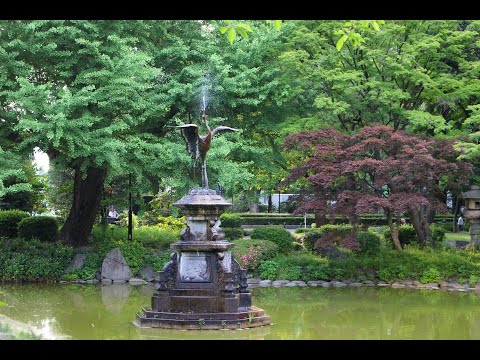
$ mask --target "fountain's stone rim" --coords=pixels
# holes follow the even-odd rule
[[[183,197],[178,201],[173,204],[173,205],[181,207],[190,206],[217,206],[228,207],[232,205],[232,204],[224,199],[221,195],[217,194],[215,190],[207,189],[191,189],[188,194]]]
[[[227,250],[235,246],[227,241],[180,241],[170,245],[170,248],[173,249],[180,250],[184,252],[193,251],[222,251]]]

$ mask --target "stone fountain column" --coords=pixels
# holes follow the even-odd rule
[[[265,315],[264,310],[251,305],[251,294],[247,288],[246,270],[241,269],[230,250],[234,245],[224,240],[224,234],[220,226],[219,216],[231,205],[213,190],[207,189],[192,189],[188,194],[175,203],[186,217],[186,227],[180,234],[181,240],[171,245],[174,251],[169,262],[160,273],[160,281],[156,292],[153,296],[151,309],[144,308],[142,313],[137,315],[136,325],[143,327],[152,327],[186,329],[233,329],[263,326],[271,323],[271,318]]]

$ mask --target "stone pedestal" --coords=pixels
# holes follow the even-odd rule
[[[141,313],[137,314],[135,324],[140,327],[151,327],[181,329],[232,329],[256,327],[271,324],[271,318],[261,309],[251,305],[251,294],[247,289],[246,270],[242,270],[230,251],[234,245],[224,240],[224,234],[220,227],[219,217],[231,204],[227,202],[213,190],[205,189],[194,189],[174,205],[179,206],[186,219],[186,228],[180,233],[181,241],[170,245],[174,251],[169,262],[159,274],[160,281],[152,300],[151,308],[143,308]]]

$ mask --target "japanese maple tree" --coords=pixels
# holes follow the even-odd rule
[[[355,134],[349,135],[332,128],[325,128],[310,132],[302,132],[286,137],[285,144],[288,149],[295,149],[306,153],[306,160],[292,170],[286,182],[306,179],[313,195],[298,208],[296,212],[314,211],[321,214],[340,214],[348,216],[353,224],[358,214],[383,210],[386,217],[396,249],[402,249],[398,236],[402,216],[408,216],[416,231],[420,243],[424,245],[431,241],[431,235],[426,216],[426,210],[433,208],[440,212],[446,210],[446,205],[439,200],[439,195],[451,181],[465,185],[472,170],[470,163],[456,160],[458,154],[454,151],[451,140],[420,137],[382,125],[367,126]]]

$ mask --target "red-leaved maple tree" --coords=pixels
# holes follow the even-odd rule
[[[342,133],[334,128],[326,128],[311,132],[302,132],[286,137],[285,148],[299,150],[308,156],[305,161],[293,169],[286,182],[290,183],[300,179],[307,179],[312,196],[298,208],[297,212],[313,211],[317,214],[326,215],[342,214],[348,216],[351,222],[355,224],[358,214],[383,211],[387,219],[394,244],[398,251],[402,249],[398,235],[402,216],[408,216],[422,245],[431,242],[431,234],[426,217],[427,209],[435,209],[439,212],[446,211],[446,205],[439,200],[441,192],[453,181],[462,184],[467,184],[472,168],[469,163],[456,160],[458,154],[453,150],[453,140],[426,138],[395,130],[387,126],[376,125],[363,128],[360,132],[352,135]]]

